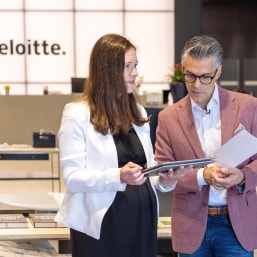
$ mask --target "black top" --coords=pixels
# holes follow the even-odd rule
[[[101,235],[105,234],[107,241],[113,244],[113,253],[119,253],[116,255],[111,253],[105,256],[114,257],[156,257],[157,225],[157,204],[155,194],[148,178],[144,184],[139,186],[135,185],[127,185],[125,192],[117,192],[115,200],[104,218],[103,227]],[[143,147],[134,129],[132,128],[127,135],[122,135],[114,136],[114,140],[116,145],[117,150],[119,167],[123,166],[130,161],[145,167],[146,163],[146,159]],[[110,236],[112,236],[113,240],[110,240]]]

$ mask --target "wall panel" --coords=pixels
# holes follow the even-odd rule
[[[11,88],[10,93],[15,95],[28,94],[43,95],[43,87],[47,85],[50,93],[71,94],[71,77],[86,77],[88,73],[88,66],[90,53],[94,44],[99,37],[107,33],[118,33],[127,36],[138,48],[140,75],[144,77],[141,89],[148,90],[161,91],[167,87],[167,82],[164,81],[165,76],[173,65],[174,61],[174,0],[148,0],[136,1],[114,0],[110,1],[102,0],[14,0],[10,1],[0,0],[0,70],[0,94],[5,94],[4,86],[8,84]]]

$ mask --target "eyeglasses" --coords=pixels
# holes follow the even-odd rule
[[[183,74],[184,77],[186,82],[190,83],[194,83],[198,77],[200,81],[200,82],[205,85],[207,85],[211,83],[213,79],[216,75],[218,68],[217,68],[214,75],[213,76],[209,76],[205,75],[198,76],[192,73],[187,73]]]

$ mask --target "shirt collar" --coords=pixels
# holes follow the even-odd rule
[[[209,102],[208,101],[207,108],[205,109],[209,110],[213,108],[214,104],[218,105],[220,104],[218,88],[217,84],[215,83],[213,94]],[[192,108],[192,110],[199,110],[197,111],[201,110],[205,112],[206,112],[206,110],[202,110],[202,108],[190,97],[191,104]]]

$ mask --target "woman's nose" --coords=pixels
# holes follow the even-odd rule
[[[131,72],[132,77],[133,76],[137,76],[138,74],[137,69],[135,68],[133,68]]]

